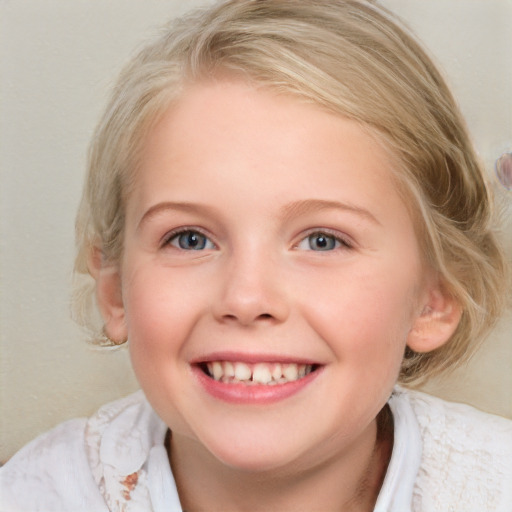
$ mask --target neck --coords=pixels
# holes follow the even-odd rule
[[[244,471],[226,466],[209,453],[196,441],[177,435],[170,436],[167,444],[170,462],[177,485],[183,509],[192,512],[204,510],[212,511],[249,511],[253,512],[315,510],[372,511],[385,475],[391,454],[393,439],[392,417],[386,406],[355,447],[342,454],[327,458],[305,470],[296,470],[302,465],[297,461],[284,468],[262,472]]]

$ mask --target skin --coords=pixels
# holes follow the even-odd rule
[[[190,86],[149,134],[141,167],[126,207],[125,248],[121,265],[97,267],[98,299],[109,335],[115,339],[129,338],[133,368],[149,400],[171,430],[170,458],[183,506],[188,510],[372,510],[390,455],[390,435],[383,444],[377,443],[377,419],[395,384],[406,343],[416,350],[431,350],[443,344],[458,325],[458,310],[444,295],[435,275],[423,264],[413,222],[391,179],[393,161],[376,140],[356,123],[307,104],[241,82],[224,80]],[[310,361],[318,366],[314,379],[291,396],[271,403],[231,403],[208,394],[197,378],[197,362],[229,357],[234,360]],[[179,245],[188,238],[178,230],[197,231],[204,248],[192,251]],[[329,250],[318,250],[321,237]]]

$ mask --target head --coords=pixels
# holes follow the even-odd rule
[[[418,381],[456,365],[468,357],[496,320],[504,304],[507,283],[505,260],[494,235],[492,203],[482,170],[457,107],[445,83],[427,55],[390,14],[373,2],[321,0],[298,2],[287,0],[240,1],[231,0],[183,18],[164,29],[163,34],[139,53],[123,71],[92,141],[85,189],[77,220],[78,255],[75,268],[77,275],[96,277],[99,266],[117,266],[123,259],[126,208],[140,167],[147,137],[171,105],[176,104],[192,86],[222,80],[240,80],[313,106],[356,123],[370,134],[394,163],[391,179],[411,214],[424,263],[435,275],[443,294],[460,313],[454,331],[434,351],[420,343],[406,349],[399,376],[402,382]],[[76,316],[98,336],[102,329],[91,325],[89,308],[84,307],[94,291],[94,279],[77,289]]]

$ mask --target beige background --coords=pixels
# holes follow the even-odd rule
[[[13,452],[37,434],[70,417],[88,415],[101,404],[136,389],[137,385],[131,372],[126,351],[100,353],[91,349],[69,318],[69,287],[73,254],[73,219],[80,192],[87,144],[109,88],[124,59],[166,20],[203,1],[125,0],[0,0],[0,109],[0,295],[0,407],[0,461],[5,461]],[[502,152],[512,147],[511,0],[388,0],[384,2],[404,17],[435,56],[459,99],[478,148],[492,173],[493,162]],[[504,319],[485,347],[468,367],[460,370],[450,377],[429,387],[442,396],[467,402],[489,411],[512,417],[512,317]],[[508,194],[507,242],[512,256],[512,194]]]

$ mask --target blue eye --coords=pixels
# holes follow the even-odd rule
[[[324,232],[316,232],[311,234],[304,239],[298,244],[298,248],[303,250],[320,251],[331,251],[338,248],[342,246],[348,246],[348,244],[344,242],[335,236]]]
[[[169,239],[167,243],[174,247],[184,250],[200,251],[207,249],[212,249],[215,247],[213,243],[209,238],[197,231],[191,230],[180,231]]]
[[[308,237],[308,241],[310,249],[317,251],[326,251],[334,249],[339,244],[334,236],[323,233],[314,233]]]

